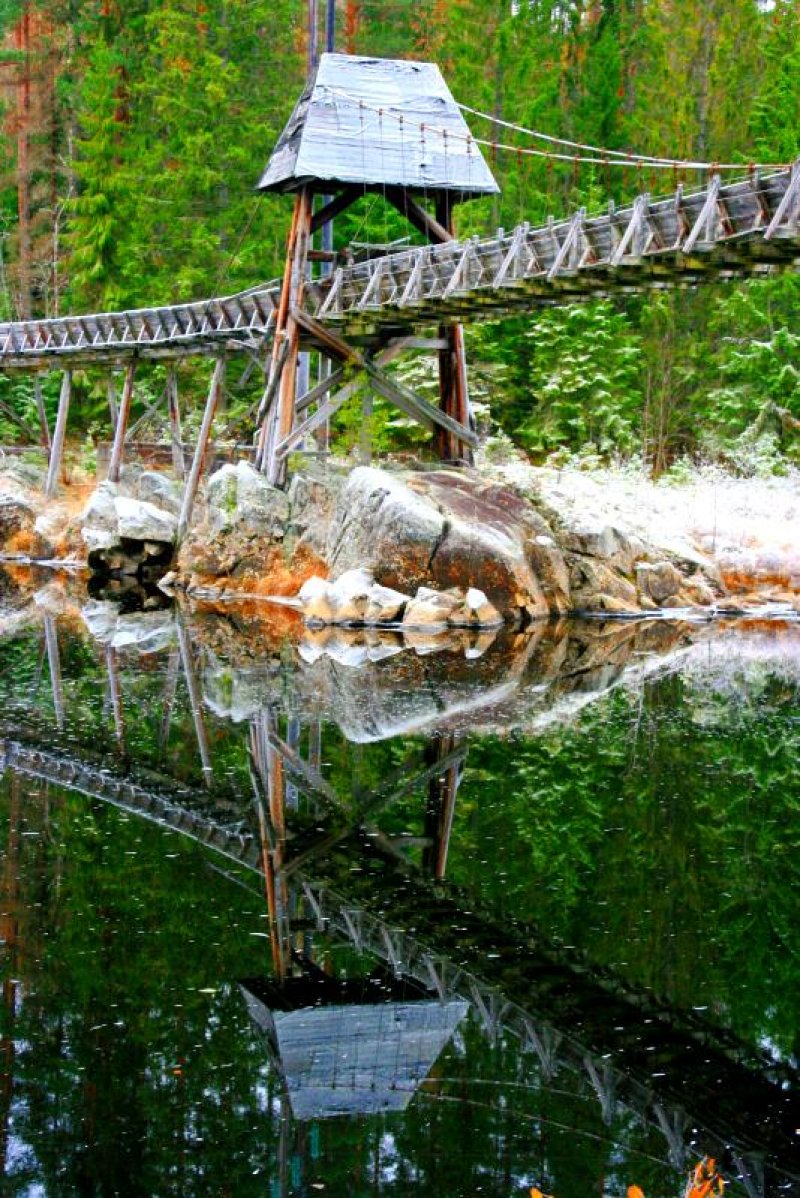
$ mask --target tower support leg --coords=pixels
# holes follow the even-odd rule
[[[271,398],[259,432],[256,462],[258,467],[273,485],[284,486],[286,479],[286,463],[275,455],[275,447],[291,433],[294,421],[300,330],[294,313],[302,306],[311,231],[313,194],[310,188],[303,188],[297,196],[289,238],[283,282],[277,315],[272,358],[267,390]]]
[[[465,428],[469,428],[469,405],[463,329],[461,325],[441,325],[439,329],[439,337],[447,343],[446,348],[439,351],[439,393],[441,410]],[[438,455],[444,461],[472,465],[473,457],[470,447],[447,429],[440,428],[437,432],[436,441]],[[436,204],[436,222],[453,237],[454,233],[452,209],[449,196],[441,196]]]

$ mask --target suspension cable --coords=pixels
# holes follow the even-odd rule
[[[614,151],[557,138],[500,120],[463,105],[458,106],[473,114],[529,136],[539,137],[549,143],[575,149],[579,153],[569,153],[526,146],[520,147],[437,126],[428,122],[418,122],[389,107],[381,108],[330,85],[320,85],[335,98],[343,99],[351,104],[403,122],[404,126],[418,129],[425,135],[432,134],[461,141],[469,145],[479,145],[491,150],[542,158],[546,160],[629,169],[638,165],[645,165],[654,170],[693,170],[701,172],[781,170],[786,169],[787,163],[724,163],[653,157],[622,151]]]

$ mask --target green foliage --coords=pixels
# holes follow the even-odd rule
[[[11,34],[23,9],[18,0],[2,0],[0,14],[8,73],[30,61],[35,102],[25,116],[30,177],[18,179],[18,90],[7,88],[2,138],[7,170],[0,184],[0,320],[24,306],[18,211],[26,183],[30,216],[29,290],[36,313],[142,305],[237,290],[276,276],[282,263],[290,203],[283,197],[253,197],[252,189],[300,90],[305,72],[302,6],[283,0],[132,0],[124,5],[76,6],[45,0],[26,56],[14,51]],[[355,24],[340,23],[339,47],[358,53],[414,56],[439,61],[457,99],[510,122],[610,149],[731,161],[790,161],[799,151],[800,103],[795,82],[800,64],[800,14],[792,0],[761,6],[750,0],[710,0],[700,8],[691,0],[545,0],[509,6],[486,0],[407,6],[354,3]],[[778,278],[749,287],[730,285],[628,303],[619,313],[605,306],[498,323],[471,336],[470,380],[479,401],[490,400],[495,419],[536,455],[562,445],[572,453],[588,441],[604,454],[636,450],[660,473],[679,455],[723,451],[742,434],[766,401],[794,410],[791,368],[798,293]],[[578,165],[520,151],[544,147],[530,137],[470,115],[476,137],[505,142],[511,150],[486,150],[502,194],[458,207],[458,232],[466,236],[565,213],[580,203],[592,212],[644,189],[669,193],[677,182],[671,172]],[[336,246],[421,240],[378,194],[366,196],[336,222]],[[414,445],[401,420],[390,436],[381,403],[374,404],[374,445]],[[229,408],[231,428],[243,436],[249,394]],[[73,427],[82,432],[98,415],[82,405],[73,412]],[[352,439],[350,409],[336,421],[345,444]],[[423,367],[414,363],[409,374],[430,394]],[[704,184],[706,176],[681,173],[685,185]]]
[[[629,319],[606,301],[543,311],[527,321],[518,319],[486,327],[473,335],[471,342],[479,358],[486,356],[499,368],[495,374],[496,389],[489,397],[493,417],[525,448],[538,456],[564,445],[573,451],[590,444],[604,454],[623,454],[635,448],[639,421],[641,345]]]

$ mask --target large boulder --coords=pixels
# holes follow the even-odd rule
[[[678,595],[681,590],[684,581],[683,577],[674,564],[668,561],[660,561],[653,563],[639,562],[636,566],[636,583],[643,600],[651,600],[657,605],[663,604],[672,597]]]
[[[209,478],[206,487],[207,519],[211,533],[218,533],[238,527],[253,534],[268,535],[277,540],[282,539],[289,512],[289,502],[285,493],[270,485],[262,474],[257,471],[245,459],[233,464],[225,464]]]
[[[35,509],[27,499],[19,495],[6,494],[0,493],[0,547],[6,546],[9,542],[21,532],[32,530],[36,519]]]
[[[296,594],[299,584],[314,574],[327,575],[326,565],[308,546],[296,543],[287,533],[290,526],[290,504],[287,494],[273,487],[246,460],[226,465],[209,477],[205,492],[205,515],[193,524],[180,549],[177,566],[180,583],[194,591],[202,587],[285,596]]]
[[[483,479],[474,473],[449,470],[398,474],[370,467],[354,469],[339,494],[328,529],[325,553],[333,578],[358,566],[371,570],[380,584],[401,592],[414,592],[422,585],[440,590],[479,588],[505,619],[528,619],[569,608],[569,582],[565,564],[548,524],[524,497],[508,487]],[[545,565],[540,579],[537,564]]]

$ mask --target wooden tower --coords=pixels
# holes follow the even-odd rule
[[[462,330],[457,324],[442,324],[434,341],[439,360],[439,409],[433,407],[386,375],[382,367],[402,350],[396,335],[365,352],[309,316],[303,308],[310,259],[325,256],[311,249],[313,234],[366,193],[380,194],[432,243],[452,240],[454,204],[499,190],[438,68],[434,64],[323,53],[315,73],[299,100],[257,186],[259,190],[294,194],[295,200],[268,380],[259,414],[258,465],[278,486],[285,481],[285,456],[299,434],[310,434],[357,389],[351,381],[337,388],[348,365],[365,371],[375,391],[435,430],[438,455],[447,462],[469,461],[472,442]],[[298,356],[302,344],[323,352],[334,363],[315,386],[297,396]],[[304,416],[316,404],[316,413]]]

